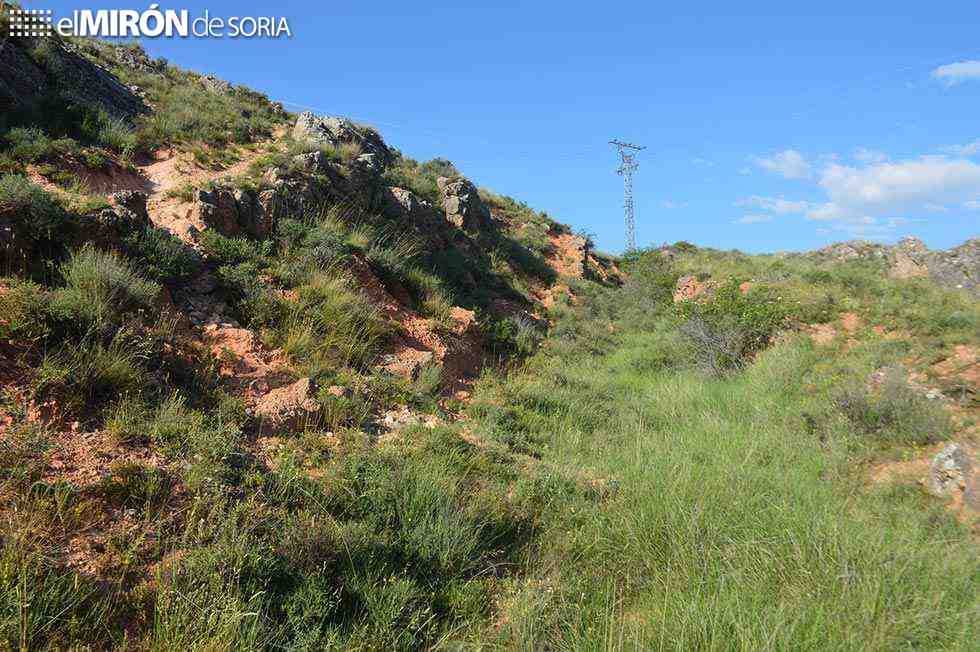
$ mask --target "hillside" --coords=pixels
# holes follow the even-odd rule
[[[0,647],[27,649],[462,649],[761,649],[972,649],[977,641],[980,513],[976,483],[980,311],[977,239],[948,252],[930,252],[914,240],[893,247],[851,242],[807,254],[752,256],[679,244],[613,258],[596,252],[590,239],[516,200],[477,186],[446,159],[415,162],[372,128],[338,117],[290,113],[258,92],[151,59],[138,47],[87,40],[7,39],[0,58]]]

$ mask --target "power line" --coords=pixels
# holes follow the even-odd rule
[[[626,231],[626,251],[636,250],[635,229],[635,218],[632,191],[632,174],[639,166],[635,159],[634,151],[640,151],[646,147],[615,140],[609,142],[617,148],[622,161],[617,173],[624,177],[624,204]]]

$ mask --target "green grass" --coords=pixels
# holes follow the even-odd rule
[[[854,462],[873,454],[879,442],[834,414],[830,394],[805,390],[811,384],[871,370],[880,350],[831,361],[802,337],[778,344],[737,375],[714,378],[678,362],[678,348],[659,331],[677,327],[666,315],[656,330],[626,332],[600,356],[574,355],[579,343],[567,344],[536,358],[527,373],[502,383],[490,383],[474,408],[478,432],[518,450],[542,457],[570,474],[586,473],[611,490],[600,508],[583,501],[561,504],[540,534],[544,542],[528,563],[530,577],[517,584],[503,639],[507,647],[579,649],[894,649],[905,645],[933,649],[970,649],[977,639],[975,585],[980,576],[973,541],[936,505],[915,491],[865,491]],[[889,428],[917,431],[924,406],[890,403]],[[805,428],[806,415],[823,415],[820,433]]]

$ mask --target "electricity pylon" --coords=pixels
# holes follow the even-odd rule
[[[621,165],[616,172],[624,177],[624,202],[626,233],[626,251],[636,250],[635,229],[635,219],[632,190],[632,174],[639,166],[635,159],[635,154],[629,150],[638,151],[646,148],[617,140],[613,140],[609,143],[617,147],[621,158]]]

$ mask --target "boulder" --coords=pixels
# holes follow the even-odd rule
[[[948,445],[934,458],[931,468],[929,479],[929,489],[938,496],[954,496],[961,494],[966,504],[977,509],[980,498],[977,494],[972,457],[964,447],[959,444],[953,443]]]
[[[458,227],[468,230],[476,230],[489,225],[491,217],[490,213],[480,197],[477,189],[469,180],[462,178],[451,179],[444,177],[438,177],[437,182],[438,186],[443,195],[443,207],[447,221]]]
[[[166,61],[162,59],[151,60],[146,53],[141,47],[120,46],[114,49],[118,62],[124,66],[145,74],[162,75],[166,69]]]
[[[265,191],[259,194],[250,189],[233,189],[222,186],[217,186],[210,190],[199,190],[197,198],[197,208],[202,221],[226,236],[235,236],[243,233],[259,239],[267,238],[274,230],[276,213],[276,199],[274,191]]]
[[[220,187],[216,187],[210,190],[199,190],[197,194],[197,207],[202,221],[210,227],[215,229],[224,236],[235,236],[239,234],[240,230],[238,223],[238,207],[231,189]]]
[[[275,212],[276,204],[274,198],[272,201],[264,200],[252,189],[236,189],[232,194],[238,210],[238,224],[244,232],[258,239],[265,239],[271,235],[275,226]]]
[[[315,384],[308,378],[303,378],[290,385],[272,390],[257,401],[253,412],[260,425],[260,431],[269,432],[283,430],[296,431],[314,425],[319,418],[321,406],[316,399]]]
[[[347,119],[338,117],[318,116],[310,112],[304,112],[298,118],[292,134],[298,140],[326,144],[337,147],[345,143],[351,143],[359,146],[364,154],[376,157],[372,165],[384,168],[393,158],[393,154],[378,133],[372,129],[358,125]]]
[[[212,93],[219,94],[225,94],[230,92],[232,88],[230,83],[224,80],[218,78],[209,74],[204,76],[200,79],[201,85],[207,90]]]
[[[940,285],[952,289],[964,290],[980,298],[980,238],[974,238],[957,247],[946,250],[928,252],[923,258],[931,278]]]
[[[150,225],[150,219],[148,214],[147,205],[148,197],[146,193],[138,191],[121,191],[109,195],[108,199],[122,219],[129,223],[133,227],[144,227]]]
[[[313,173],[324,173],[329,169],[333,168],[332,161],[321,151],[314,151],[293,157],[293,162],[296,167],[306,172]]]

